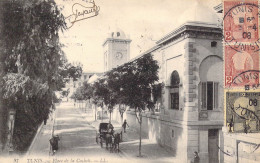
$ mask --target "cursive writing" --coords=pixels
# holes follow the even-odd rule
[[[100,8],[100,7],[96,5],[94,1],[90,1],[89,3],[88,1],[86,5],[84,5],[77,3],[73,4],[72,9],[72,14],[69,16],[65,18],[67,25],[68,28],[71,28],[76,22],[84,20],[98,15]]]

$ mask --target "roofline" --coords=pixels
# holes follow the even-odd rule
[[[213,23],[209,23],[196,21],[190,21],[188,22],[187,22],[183,24],[166,35],[157,41],[156,44],[160,44],[164,42],[165,42],[173,37],[178,35],[180,33],[184,31],[186,26],[196,26],[210,28],[220,28],[217,24]]]
[[[151,48],[142,53],[135,57],[131,59],[127,62],[117,66],[118,67],[119,67],[127,63],[132,62],[138,59],[139,58],[140,58],[145,55],[150,53],[160,48],[160,46],[158,45],[156,45]],[[110,71],[113,70],[112,68],[111,70],[105,71],[104,70],[104,74],[105,74]]]
[[[220,4],[214,7],[214,10],[218,13],[222,13],[223,11],[223,7],[221,2]]]
[[[128,61],[129,62],[131,62],[138,59],[139,58],[140,58],[145,55],[155,51],[156,50],[160,48],[160,46],[158,45],[156,45],[150,48],[144,52],[135,57]]]
[[[133,41],[130,39],[126,39],[112,38],[107,38],[102,45],[102,46],[106,46],[104,45],[109,41],[123,41],[129,42]]]
[[[200,27],[220,29],[220,28],[217,24],[211,23],[201,22],[196,21],[192,22],[189,22],[185,23],[178,28],[174,30],[162,38],[158,41],[157,40],[156,45],[153,46],[144,52],[135,57],[131,59],[127,62],[126,63],[132,62],[145,55],[155,51],[165,45],[161,44],[165,42],[166,42],[170,39],[178,35],[182,32],[185,31],[187,26],[196,26]],[[125,63],[122,64],[118,66],[119,67],[125,64]],[[110,69],[109,71],[105,71],[104,73],[111,71]]]

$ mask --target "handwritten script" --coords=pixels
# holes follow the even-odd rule
[[[100,7],[96,5],[94,1],[89,1],[85,3],[84,2],[84,6],[83,4],[76,3],[72,5],[72,14],[69,16],[65,18],[67,24],[67,28],[70,28],[77,22],[90,18],[98,15],[100,8]]]

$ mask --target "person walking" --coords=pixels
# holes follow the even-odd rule
[[[127,124],[126,120],[124,120],[124,124],[123,122],[122,126],[124,130],[124,133],[126,133],[126,124],[129,128],[128,122]]]
[[[56,136],[52,136],[52,138],[48,141],[50,141],[51,147],[52,155],[54,155],[58,149],[58,142],[60,139],[58,135],[54,135]]]
[[[47,123],[47,118],[45,116],[44,121],[44,125],[48,124]]]
[[[193,163],[199,163],[200,161],[200,159],[198,155],[198,152],[195,151],[194,154],[194,159]]]

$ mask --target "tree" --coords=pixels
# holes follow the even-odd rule
[[[119,110],[121,117],[122,122],[123,120],[123,113],[124,113],[126,108],[124,104],[125,96],[123,96],[122,92],[123,88],[122,83],[123,85],[122,76],[122,75],[120,71],[119,72],[117,68],[114,69],[108,72],[107,72],[106,76],[107,75],[108,86],[110,97],[113,97],[110,99],[113,99],[113,102],[111,106],[111,110],[113,110],[113,108],[117,103],[119,106]]]
[[[95,105],[95,120],[97,120],[96,114],[97,114],[96,106],[97,108],[97,106],[102,107],[103,110],[103,99],[101,99],[101,98],[97,92],[99,92],[99,90],[97,90],[99,86],[98,87],[98,83],[94,84],[96,83],[92,84],[88,84],[87,88],[85,88],[89,90],[86,90],[86,91],[88,98],[90,98],[92,103]]]
[[[13,135],[13,141],[15,150],[20,151],[26,150],[36,131],[39,125],[50,112],[54,105],[55,96],[54,91],[60,90],[64,85],[64,77],[62,73],[64,65],[64,54],[61,49],[61,45],[59,42],[58,32],[65,29],[66,27],[63,15],[60,12],[54,0],[48,0],[44,1],[40,0],[25,0],[21,1],[17,0],[8,0],[3,2],[3,6],[1,9],[3,14],[0,46],[5,50],[1,52],[0,64],[3,70],[3,77],[0,82],[1,88],[1,101],[5,108],[12,108],[16,110],[15,125]]]
[[[117,87],[121,88],[117,92],[124,98],[121,98],[121,102],[133,108],[135,108],[136,116],[140,126],[140,131],[139,152],[139,156],[141,156],[141,144],[142,136],[141,138],[142,124],[142,113],[146,108],[147,107],[153,108],[154,104],[154,103],[151,98],[152,90],[152,88],[156,81],[158,81],[158,71],[159,65],[158,67],[157,61],[153,60],[153,58],[151,54],[147,54],[131,62],[127,63],[122,66],[117,68],[112,71],[117,71],[120,75],[120,80],[118,80],[118,84]]]
[[[68,63],[67,59],[63,59],[62,62],[63,62],[62,66],[63,66],[60,70],[61,72],[60,73],[63,77],[64,79],[68,78],[66,79],[70,79],[70,78],[74,80],[72,81],[76,81],[80,76],[81,78],[82,72],[82,66],[80,64],[76,65],[72,65],[71,63]]]
[[[61,93],[62,97],[66,97],[68,102],[68,96],[70,91],[69,87],[67,90],[62,90],[62,91]]]

